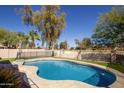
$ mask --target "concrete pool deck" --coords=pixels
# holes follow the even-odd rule
[[[21,60],[21,61],[20,63],[19,61],[15,63],[18,64],[19,68],[20,71],[26,73],[26,74],[29,79],[29,83],[33,89],[34,88],[36,87],[43,88],[98,88],[94,86],[86,83],[74,80],[49,80],[39,77],[36,72],[37,72],[38,68],[34,66],[26,66],[22,64],[25,62],[27,62],[39,60],[50,60],[48,59],[53,60],[65,60],[73,62],[80,64],[86,64],[96,66],[101,68],[106,69],[114,73],[115,74],[117,79],[116,80],[113,84],[108,87],[115,88],[123,88],[124,86],[124,74],[116,70],[103,66],[95,64],[83,62],[82,61],[78,61],[69,59],[58,58],[54,58],[48,57],[50,58],[39,58],[33,59]]]

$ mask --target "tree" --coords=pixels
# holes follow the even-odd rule
[[[90,38],[85,38],[82,40],[83,46],[84,49],[90,48],[92,43]]]
[[[80,41],[77,39],[75,39],[75,42],[77,46],[76,49],[85,49],[90,48],[92,43],[91,44],[91,39],[89,38],[84,38],[84,39]]]
[[[54,47],[54,49],[59,49],[59,46],[57,42]]]
[[[28,48],[29,46],[29,42],[30,44],[29,40],[29,36],[21,32],[12,32],[5,29],[0,28],[0,44],[1,44],[9,48],[19,48],[20,42],[21,44],[21,48]]]
[[[82,42],[77,39],[75,39],[75,44],[77,45],[75,49],[83,49],[83,47]]]
[[[11,32],[5,29],[2,29],[1,27],[0,32],[0,42],[1,44],[10,48],[16,48],[16,43],[18,42],[17,39],[17,33],[15,32]]]
[[[74,50],[74,47],[71,47],[70,50]]]
[[[61,42],[60,45],[60,49],[68,49],[68,45],[67,41],[63,41],[65,42]]]
[[[25,34],[21,32],[18,32],[17,35],[18,42],[16,46],[17,46],[17,48],[21,47],[22,48],[29,48],[30,43],[29,40],[29,35]],[[19,46],[20,45],[22,46]]]
[[[21,14],[23,14],[23,20],[26,25],[29,25],[35,27],[37,32],[38,32],[39,35],[40,33],[40,37],[42,41],[42,45],[43,47],[44,43],[46,43],[49,49],[53,49],[57,41],[60,36],[62,31],[65,26],[65,14],[60,12],[60,6],[54,5],[55,6],[51,5],[45,5],[47,6],[42,6],[42,10],[40,11],[41,10],[34,11],[36,12],[32,11],[32,10],[31,6],[24,6],[24,8],[20,9]]]
[[[43,47],[46,39],[45,36],[42,23],[42,16],[41,11],[37,10],[38,11],[34,11],[33,14],[32,18],[33,24],[33,25],[36,29],[37,32],[39,36],[39,38],[42,42],[41,46]]]
[[[45,39],[47,44],[49,48],[49,49],[53,49],[57,41],[61,34],[62,30],[65,26],[65,14],[60,12],[59,9],[60,11],[60,6],[56,6],[58,5],[54,6],[49,5],[47,6],[43,6],[41,13],[42,15],[42,23],[41,21],[42,25],[41,28],[42,26],[43,30],[42,34],[44,35],[44,39]]]
[[[124,7],[122,6],[116,6],[118,7],[113,7],[109,12],[105,13],[100,16],[95,29],[93,36],[92,36],[94,44],[98,46],[100,46],[105,47],[105,46],[113,48],[119,46],[124,46]]]
[[[32,29],[29,33],[29,40],[31,40],[31,48],[35,48],[35,40],[39,40],[39,37],[37,33],[33,30]]]
[[[6,38],[7,30],[6,29],[0,28],[0,43],[3,43],[4,41],[5,36]]]
[[[33,16],[33,11],[31,6],[29,5],[25,5],[24,7],[19,9],[17,12],[17,13],[22,14],[22,19],[24,23],[24,24],[29,25],[33,25],[32,14]]]

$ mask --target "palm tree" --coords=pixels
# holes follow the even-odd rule
[[[83,48],[83,44],[82,41],[77,40],[79,39],[75,39],[75,43],[80,50]]]
[[[28,48],[29,46],[29,36],[26,34],[19,32],[18,31],[17,36],[18,44],[17,42],[16,47],[21,48]]]
[[[61,42],[60,45],[60,49],[68,49],[68,45],[67,41],[63,41],[65,42]]]
[[[32,19],[33,11],[31,6],[29,5],[24,5],[24,7],[19,9],[17,12],[17,14],[19,14],[24,15],[22,17],[22,21],[23,21],[25,25],[33,25]]]
[[[65,14],[60,12],[60,6],[46,5],[48,6],[43,6],[43,8],[41,12],[41,17],[42,15],[41,22],[41,27],[43,28],[42,31],[42,37],[44,41],[45,39],[45,42],[48,46],[49,49],[54,49],[55,47],[55,43],[56,45],[57,41],[61,34],[63,29],[64,29],[65,25]]]
[[[60,7],[61,6],[55,5],[50,5],[42,6],[42,10],[33,11],[31,7],[32,6],[27,5],[25,6],[23,6],[25,7],[19,10],[21,11],[19,11],[23,16],[22,15],[23,21],[26,25],[29,25],[36,28],[35,30],[39,33],[37,34],[40,34],[40,40],[42,40],[42,45],[43,47],[45,42],[46,43],[49,49],[54,49],[54,47],[56,43],[62,32],[62,31],[65,27],[65,13],[62,12],[61,14]],[[33,33],[29,33],[33,35],[30,35],[33,43],[32,46],[33,48],[34,46],[34,39],[35,41],[34,31]]]
[[[77,46],[80,50],[78,51],[77,58],[78,59],[81,53],[82,47],[83,49],[83,45],[82,41],[80,41],[77,39],[75,39],[75,42]]]
[[[39,36],[38,36],[37,32],[36,32],[33,30],[32,29],[29,33],[29,40],[31,40],[31,48],[35,48],[35,40],[39,40]]]

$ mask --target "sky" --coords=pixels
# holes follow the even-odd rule
[[[75,43],[74,40],[77,39],[82,40],[84,38],[90,38],[92,35],[97,22],[99,17],[102,13],[108,12],[113,7],[109,5],[109,6],[91,5],[93,6],[89,5],[90,6],[86,5],[62,5],[61,8],[61,12],[67,13],[65,18],[66,22],[66,26],[63,30],[63,32],[58,40],[60,44],[60,42],[63,41],[67,40],[68,43],[70,47],[75,47]],[[24,6],[18,5],[0,5],[0,28],[4,28],[9,30],[10,31],[22,32],[27,33],[31,30],[31,27],[24,24],[22,20],[21,19],[21,15],[18,15],[16,11],[16,9],[22,8]],[[38,6],[34,5],[36,6],[32,6],[33,10],[35,11],[40,9],[41,7],[42,6]],[[38,42],[40,46],[40,42],[36,41],[37,44]]]

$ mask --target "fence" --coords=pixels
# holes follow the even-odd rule
[[[90,56],[89,54],[92,54],[95,55],[95,54],[110,54],[110,51],[104,51],[104,50],[101,50],[101,51],[96,51],[96,50],[95,51],[94,50],[83,50],[80,52],[79,50],[70,51],[70,50],[56,50],[56,51],[54,51],[55,52],[55,55],[56,57],[72,58],[72,59],[76,59],[78,57],[79,59],[81,59],[81,56],[84,56],[87,55]],[[78,56],[79,56],[79,57]]]
[[[37,57],[45,57],[52,56],[52,51],[51,50],[37,49],[21,49],[21,53],[19,55],[19,50],[17,49],[0,49],[0,58],[17,58],[19,56],[22,58]]]
[[[45,51],[39,51],[25,52],[21,52],[19,56],[17,57],[20,58],[30,58],[43,57],[51,57],[52,55],[52,51],[47,51],[49,50]]]
[[[18,50],[16,49],[0,49],[0,58],[16,58]]]
[[[54,50],[54,55],[55,57],[66,58],[77,59],[77,58],[81,60],[85,60],[102,61],[110,62],[111,60],[111,53],[110,51],[102,50],[101,51],[99,50],[100,51],[96,50],[98,51],[94,50],[96,51],[92,50],[82,50],[81,52],[77,51],[63,50]],[[20,54],[19,55],[19,50],[17,49],[0,49],[0,58],[27,58],[42,57],[51,57],[53,56],[53,52],[51,50],[37,49],[22,49]],[[124,64],[124,52],[120,51],[118,51],[117,54],[117,62],[120,63]]]
[[[66,58],[77,59],[77,58],[81,60],[89,60],[93,62],[95,61],[99,61],[103,62],[101,61],[107,62],[111,62],[111,51],[107,50],[94,50],[96,51],[92,50],[82,50],[81,52],[77,51],[70,51],[64,50],[66,51],[62,50],[56,50],[55,52],[55,56],[58,57]],[[117,55],[115,56],[117,56],[116,61],[118,63],[124,64],[124,52],[120,51],[117,51]]]

